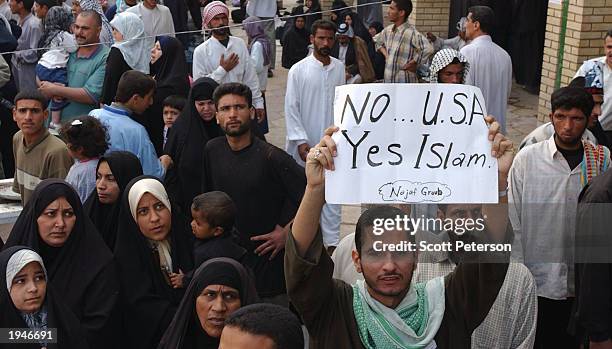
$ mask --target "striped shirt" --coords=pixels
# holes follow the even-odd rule
[[[397,27],[393,24],[387,27],[380,33],[374,37],[377,50],[383,47],[387,50],[387,54],[384,76],[384,83],[418,83],[418,76],[401,68],[414,59],[418,65],[427,63],[434,52],[433,47],[425,36],[418,32],[415,27],[406,21],[406,22]]]

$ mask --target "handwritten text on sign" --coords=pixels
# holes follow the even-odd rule
[[[488,139],[488,129],[484,120],[486,109],[483,96],[478,88],[464,85],[440,84],[368,84],[364,85],[348,85],[336,88],[334,107],[334,121],[341,129],[333,137],[338,147],[338,155],[335,159],[335,171],[326,171],[326,199],[328,203],[343,204],[378,203],[497,203],[497,161],[491,155],[491,145]]]

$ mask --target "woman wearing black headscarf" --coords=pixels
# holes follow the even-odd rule
[[[290,29],[285,32],[282,42],[283,43],[282,56],[282,66],[287,69],[289,69],[296,63],[305,58],[308,54],[308,47],[310,43],[310,35],[306,21],[306,16],[300,16],[294,18]]]
[[[143,175],[142,167],[138,158],[132,153],[125,151],[114,151],[100,158],[96,170],[96,188],[89,196],[83,206],[86,213],[90,218],[105,242],[110,249],[114,249],[118,226],[119,213],[122,194],[129,182],[134,178]]]
[[[68,308],[47,281],[47,272],[41,257],[35,251],[23,246],[14,246],[0,252],[0,327],[5,328],[38,330],[40,334],[47,336],[47,330],[56,329],[57,344],[41,338],[38,343],[24,344],[1,344],[0,348],[28,349],[51,348],[73,349],[85,349],[89,347],[85,339],[85,335],[76,317]]]
[[[140,176],[130,182],[123,194],[115,252],[122,289],[123,330],[121,337],[126,347],[134,349],[139,348],[148,349],[157,347],[162,335],[172,320],[185,289],[174,287],[182,272],[193,269],[192,255],[193,237],[187,223],[171,204],[165,189],[159,180],[150,176]]]
[[[202,153],[207,142],[216,137],[224,135],[223,131],[216,122],[215,115],[216,110],[212,101],[213,92],[218,85],[214,80],[206,77],[196,80],[190,92],[185,106],[180,116],[169,131],[168,139],[164,152],[173,159],[174,164],[166,174],[165,182],[173,202],[180,207],[182,213],[191,218],[190,208],[193,198],[201,192],[202,171],[201,167]]]
[[[78,194],[69,184],[62,180],[48,179],[42,181],[35,189],[30,200],[26,205],[17,220],[6,243],[5,248],[18,245],[27,246],[40,254],[47,268],[48,280],[79,320],[86,333],[89,346],[93,348],[103,348],[116,347],[117,334],[114,327],[116,324],[115,313],[119,290],[112,254],[83,210]]]
[[[165,98],[171,95],[187,96],[189,89],[188,70],[183,46],[179,40],[173,37],[165,36],[159,36],[152,51],[151,70],[151,74],[154,78],[156,82],[156,88],[153,103],[143,115],[147,115],[146,127],[152,142],[159,157],[163,154],[163,132],[164,128],[163,115],[163,102]]]
[[[253,279],[246,269],[240,263],[228,258],[216,258],[203,263],[195,272],[172,322],[166,331],[159,345],[158,349],[188,349],[192,348],[205,349],[216,349],[219,345],[219,340],[226,318],[240,308],[257,302],[258,298]]]
[[[351,10],[347,7],[349,7],[344,0],[333,0],[331,7],[330,19],[337,25],[344,23],[345,19],[345,13],[349,12]]]
[[[321,9],[319,0],[306,0],[304,6],[298,6],[293,8],[291,12],[291,16],[295,16],[303,14],[304,15],[305,25],[306,30],[309,32],[311,31],[312,25],[315,21],[322,18]],[[288,24],[291,28],[295,23],[296,18],[288,20],[286,27]]]
[[[348,11],[343,14],[344,16],[343,21],[348,25],[353,28],[355,35],[362,39],[367,44],[373,41],[373,40],[368,30],[365,26],[360,16],[356,12]]]
[[[376,50],[373,38],[368,45],[368,52],[374,68],[376,80],[382,80],[384,77],[384,71],[386,59],[384,55],[379,51]],[[384,30],[382,23],[378,22],[373,22],[368,29],[372,38],[376,35]]]

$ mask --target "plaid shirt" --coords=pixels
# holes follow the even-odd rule
[[[405,65],[412,60],[415,60],[419,66],[428,62],[434,52],[433,47],[425,36],[418,32],[415,27],[407,22],[399,26],[391,25],[387,27],[381,32],[374,37],[377,51],[382,47],[386,48],[388,54],[385,67],[384,78],[384,83],[418,83],[418,78],[416,74],[400,69]]]
[[[520,263],[510,263],[507,272],[505,280],[495,301],[485,320],[472,333],[471,349],[528,349],[533,348],[536,333],[537,305],[536,284],[533,277],[527,267]],[[453,271],[456,266],[449,257],[448,252],[420,252],[419,261],[412,282],[425,282],[437,277],[445,276]],[[418,232],[416,240],[425,240],[431,243],[438,243],[450,241],[446,232],[437,235],[427,232]]]

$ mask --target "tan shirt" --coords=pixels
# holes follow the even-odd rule
[[[41,139],[29,146],[25,146],[22,132],[18,131],[13,138],[13,149],[15,160],[15,175],[13,185],[13,190],[21,194],[22,204],[25,206],[35,188],[43,179],[52,178],[64,179],[73,163],[73,159],[69,155],[65,143],[45,130],[45,132]]]

